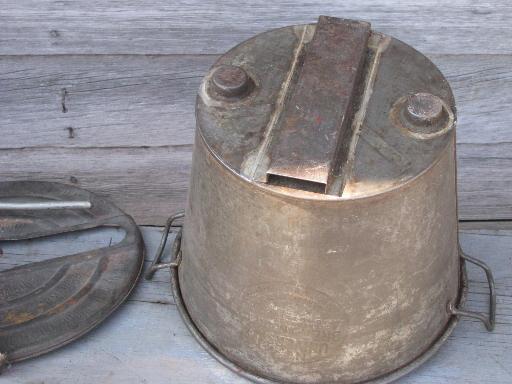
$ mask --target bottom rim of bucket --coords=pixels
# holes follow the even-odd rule
[[[173,296],[179,313],[183,321],[198,343],[213,357],[224,366],[240,376],[259,384],[295,384],[294,382],[286,381],[288,382],[279,381],[256,374],[236,364],[215,348],[200,331],[189,314],[184,302],[180,287],[178,268],[171,268],[171,291]],[[363,381],[355,382],[351,384],[388,384],[408,374],[423,364],[435,354],[448,338],[456,326],[459,320],[458,315],[452,315],[445,328],[442,334],[432,343],[428,349],[405,365],[395,370],[375,378]],[[464,305],[466,298],[468,287],[466,267],[463,259],[461,257],[460,268],[460,283],[457,307]],[[330,384],[336,384],[336,381],[331,381]],[[322,384],[322,382],[318,382],[317,384]]]

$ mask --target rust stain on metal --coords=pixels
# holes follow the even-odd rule
[[[313,188],[323,192],[330,190],[330,182],[347,158],[349,145],[352,137],[351,124],[353,113],[353,107],[360,93],[362,69],[365,61],[370,28],[368,23],[349,20],[343,20],[321,16],[319,20],[312,40],[304,49],[302,63],[288,99],[284,105],[280,123],[274,135],[269,151],[270,162],[267,172],[268,182],[293,186],[297,184],[305,189]]]
[[[2,320],[2,323],[13,325],[19,324],[33,319],[34,317],[35,316],[31,313],[27,312],[21,312],[9,311],[7,313]]]

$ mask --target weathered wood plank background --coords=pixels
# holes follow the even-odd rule
[[[254,34],[273,28],[294,24],[314,22],[320,14],[349,18],[367,19],[379,30],[414,44],[418,49],[430,53],[480,53],[493,54],[512,53],[512,28],[510,24],[511,4],[507,1],[478,2],[470,0],[454,0],[449,2],[440,0],[408,1],[373,0],[364,2],[357,0],[334,1],[330,0],[311,1],[221,0],[151,0],[101,1],[3,0],[1,19],[2,30],[0,54],[154,54],[218,54]]]
[[[512,97],[512,6],[508,1],[479,4],[469,0],[408,2],[374,1],[363,4],[359,1],[324,1],[316,2],[262,1],[125,1],[113,2],[0,0],[0,180],[37,179],[70,182],[99,193],[115,201],[141,224],[161,225],[166,217],[184,206],[192,148],[195,94],[201,78],[221,52],[258,32],[290,24],[313,22],[318,14],[367,19],[379,30],[393,34],[427,54],[443,71],[451,83],[457,98],[459,115],[458,142],[460,217],[467,220],[512,219],[512,132],[510,128]]]
[[[181,209],[185,202],[192,149],[195,95],[202,76],[221,53],[248,37],[271,28],[314,21],[319,14],[370,20],[375,29],[391,34],[423,52],[437,64],[451,82],[458,104],[459,211],[461,219],[483,221],[463,223],[462,244],[468,253],[483,258],[495,270],[498,293],[498,322],[495,334],[488,334],[477,321],[463,320],[445,346],[430,362],[399,382],[403,384],[487,383],[506,384],[512,382],[511,266],[512,224],[502,220],[512,220],[512,5],[509,1],[477,2],[469,0],[375,1],[337,0],[308,1],[225,0],[217,1],[177,0],[71,1],[63,0],[0,0],[0,181],[24,179],[58,181],[78,185],[108,197],[136,218],[139,224],[161,225],[169,214]],[[62,383],[247,383],[211,359],[197,344],[181,322],[169,292],[167,271],[160,271],[151,282],[141,280],[127,304],[91,334],[60,350],[15,366],[0,378],[1,384]],[[0,244],[0,271],[20,264],[56,256],[56,251],[100,246],[119,234],[90,234],[66,236],[54,244],[53,240],[20,244]],[[483,273],[470,269],[469,309],[485,310],[488,298]],[[143,227],[149,263],[159,241],[160,228]]]

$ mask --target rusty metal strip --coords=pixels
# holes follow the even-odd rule
[[[312,40],[305,49],[303,63],[293,84],[289,97],[284,106],[280,121],[270,146],[270,162],[267,172],[268,182],[324,193],[329,190],[329,184],[338,166],[346,160],[352,135],[351,126],[354,105],[358,99],[360,91],[360,82],[366,57],[370,28],[369,23],[321,16],[319,20]]]

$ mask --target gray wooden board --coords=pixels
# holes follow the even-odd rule
[[[415,45],[420,50],[431,53],[512,53],[512,24],[512,5],[506,0],[487,2],[476,2],[472,0],[459,0],[446,2],[438,0],[410,1],[377,0],[369,2],[354,0],[337,1],[327,0],[317,1],[219,0],[215,1],[189,0],[170,1],[164,0],[133,0],[110,2],[98,1],[2,0],[0,6],[0,54],[87,54],[136,53],[143,54],[220,53],[242,40],[265,30],[292,24],[314,22],[320,14],[349,18],[367,19],[372,22],[374,28],[393,35]]]
[[[0,129],[2,133],[0,148],[57,147],[126,147],[161,146],[191,144],[193,139],[195,96],[201,79],[216,56],[67,56],[28,56],[0,57]]]
[[[158,271],[153,281],[140,280],[135,292],[121,308],[98,328],[77,341],[55,352],[14,365],[0,378],[0,382],[8,384],[61,383],[87,384],[92,383],[146,383],[150,384],[235,383],[249,383],[229,371],[214,360],[195,342],[180,319],[169,291],[169,276],[167,271]],[[512,380],[512,269],[512,223],[469,223],[463,225],[461,240],[464,251],[489,263],[495,274],[498,295],[497,326],[494,333],[487,333],[478,321],[463,319],[438,354],[423,366],[398,382],[402,384],[432,384],[459,383],[472,384],[491,383],[509,384]],[[51,239],[18,243],[0,243],[0,265],[1,269],[62,254],[64,248],[77,251],[99,246],[105,246],[119,240],[122,235],[111,229],[104,232],[91,231],[81,234],[70,234]],[[488,302],[488,292],[484,274],[471,266],[469,270],[470,284],[468,307],[474,310],[486,310]],[[147,248],[146,267],[152,259],[161,235],[161,228],[143,227],[143,232]]]
[[[163,224],[166,217],[184,206],[195,124],[194,111],[195,95],[202,76],[218,56],[204,55],[172,56],[139,56],[135,55],[103,56],[67,56],[20,56],[0,57],[0,131],[0,180],[32,179],[72,182],[110,198],[143,224]],[[462,219],[511,219],[512,214],[512,132],[510,128],[512,97],[512,55],[431,55],[451,82],[458,102],[458,145],[460,213]]]
[[[75,185],[95,192],[113,201],[122,209],[134,217],[140,223],[164,223],[167,217],[183,208],[185,204],[191,158],[191,148],[187,146],[170,147],[170,146],[148,148],[142,147],[120,148],[105,148],[85,149],[55,148],[0,150],[0,181],[19,180],[42,180],[62,182]]]

